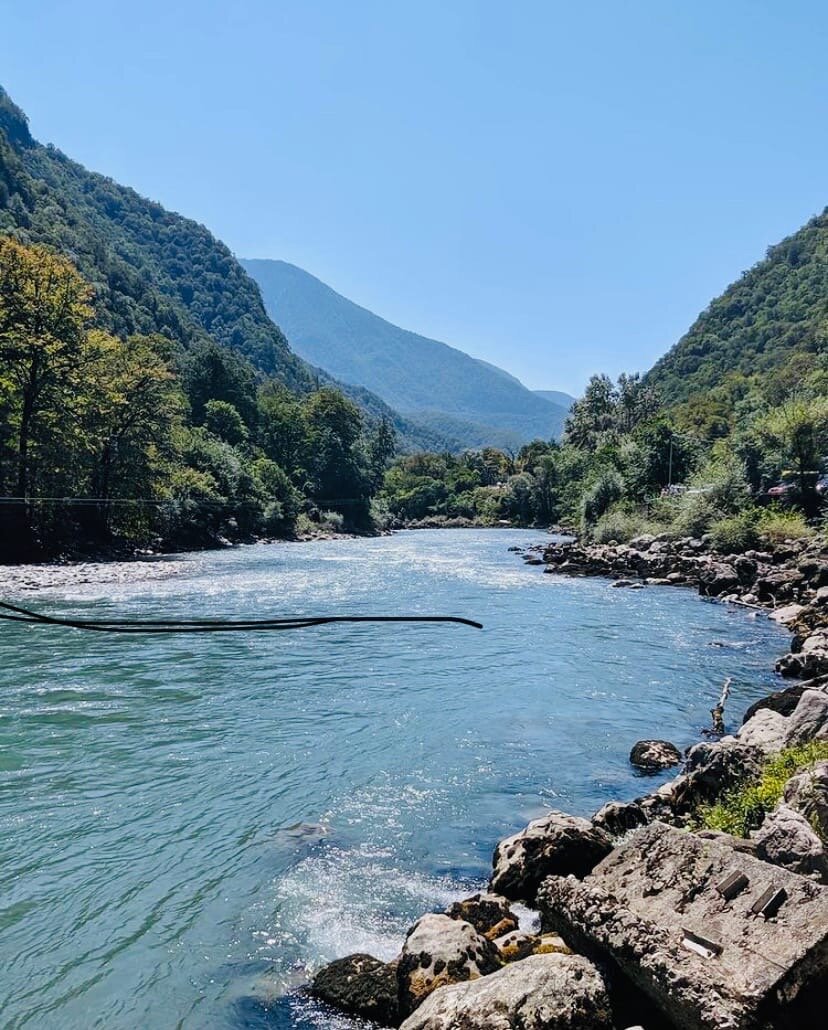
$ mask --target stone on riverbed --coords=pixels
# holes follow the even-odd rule
[[[395,1026],[399,1023],[398,990],[396,964],[383,962],[367,954],[353,954],[329,964],[317,973],[312,982],[310,990],[313,995],[326,1003],[351,1015],[387,1026]]]
[[[511,911],[509,901],[501,895],[492,893],[479,893],[454,903],[446,911],[446,915],[453,919],[463,920],[469,923],[482,935],[491,940],[518,929],[518,920]]]
[[[612,841],[608,834],[584,819],[552,810],[545,816],[531,822],[520,832],[500,842],[496,847],[493,858],[494,871],[491,880],[491,889],[514,901],[533,903],[539,886],[545,877],[552,875],[566,875],[585,876],[612,848]]]
[[[416,1012],[402,1024],[401,1030],[536,1030],[612,1030],[610,1003],[603,978],[594,965],[582,956],[555,954],[533,956],[507,966],[485,979],[443,988],[430,996]]]
[[[634,745],[631,751],[629,759],[631,764],[646,772],[656,772],[676,765],[681,762],[681,754],[677,747],[668,741],[660,740],[641,740]]]
[[[475,979],[494,972],[501,965],[494,944],[478,933],[470,923],[441,914],[427,914],[419,919],[408,932],[397,967],[397,981],[401,1015],[409,1015],[434,991],[447,985]]]

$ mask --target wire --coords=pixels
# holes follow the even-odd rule
[[[41,613],[0,601],[0,620],[35,625],[45,625],[99,632],[139,634],[190,633],[255,631],[281,631],[306,628],[337,623],[452,623],[482,629],[481,623],[461,617],[432,615],[428,616],[407,615],[387,616],[297,616],[258,620],[129,620],[125,619],[83,620],[62,618]]]

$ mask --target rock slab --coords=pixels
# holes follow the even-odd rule
[[[357,953],[334,961],[323,968],[313,979],[310,990],[313,995],[326,1003],[351,1015],[387,1026],[397,1025],[399,1018],[397,974],[394,963],[385,963],[370,955]]]

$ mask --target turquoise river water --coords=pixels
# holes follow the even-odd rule
[[[294,988],[321,962],[357,949],[392,958],[412,919],[483,883],[495,842],[550,806],[587,815],[609,798],[630,798],[649,788],[628,766],[629,747],[639,737],[667,737],[682,747],[697,739],[726,675],[735,677],[727,717],[732,726],[750,702],[772,687],[772,660],[788,637],[763,617],[704,601],[682,589],[617,590],[601,580],[571,580],[543,574],[506,549],[543,539],[537,532],[499,530],[407,532],[384,538],[251,547],[188,556],[185,574],[158,581],[65,589],[29,595],[29,603],[63,615],[160,617],[360,613],[460,614],[485,623],[482,632],[458,626],[331,626],[291,633],[127,638],[2,623],[0,638],[0,1026],[44,1030],[166,1028],[342,1028],[354,1025],[318,1010]]]

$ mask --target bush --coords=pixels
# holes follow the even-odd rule
[[[719,520],[710,526],[709,531],[714,549],[725,554],[740,553],[756,547],[759,542],[758,521],[758,513],[753,509],[747,509],[739,514]]]
[[[325,531],[338,533],[342,532],[345,522],[344,517],[340,512],[332,511],[323,511],[320,517],[320,525]]]
[[[788,539],[800,539],[812,536],[814,532],[807,524],[802,514],[794,511],[787,511],[777,506],[771,506],[762,513],[758,522],[759,533],[762,538],[772,544],[776,544]]]
[[[584,492],[581,499],[581,518],[582,528],[587,532],[621,497],[623,493],[623,481],[618,473],[613,470],[602,470],[596,479]]]
[[[592,532],[592,539],[597,543],[607,543],[614,540],[620,543],[627,543],[637,536],[647,533],[655,535],[663,531],[663,526],[644,517],[637,513],[625,511],[621,509],[611,509],[599,518]]]
[[[761,826],[766,814],[774,809],[782,797],[784,786],[788,779],[797,773],[828,757],[828,742],[812,741],[805,744],[786,748],[766,761],[759,779],[727,791],[717,804],[702,807],[698,814],[698,822],[701,827],[726,832],[739,837],[746,837]]]

